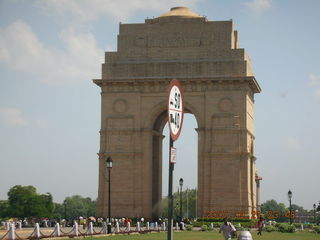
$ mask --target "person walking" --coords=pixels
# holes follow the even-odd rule
[[[234,235],[236,231],[236,230],[234,226],[229,222],[228,223],[227,218],[224,219],[224,224],[221,225],[219,232],[220,233],[222,232],[225,239],[226,240],[231,240],[233,234]]]
[[[263,218],[261,216],[257,223],[258,229],[258,233],[256,234],[262,236],[262,231],[264,224]]]

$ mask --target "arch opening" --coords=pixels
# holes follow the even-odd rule
[[[184,122],[181,134],[178,140],[174,143],[177,150],[177,162],[174,167],[173,180],[173,190],[174,196],[177,196],[179,178],[184,178],[183,191],[184,195],[183,199],[183,217],[189,217],[196,216],[197,212],[196,201],[197,198],[196,191],[198,184],[198,132],[197,134],[198,122],[196,116],[191,112],[189,108],[185,108]],[[152,160],[152,216],[154,219],[167,216],[167,205],[163,200],[168,196],[168,189],[169,143],[170,135],[167,120],[167,111],[162,111],[155,120],[153,127]],[[178,199],[174,199],[174,215],[178,214],[177,208],[179,203]],[[188,195],[186,191],[187,187],[190,190]]]

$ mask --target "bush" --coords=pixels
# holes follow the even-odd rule
[[[315,232],[319,234],[320,234],[320,226],[315,226],[314,229]]]
[[[208,226],[206,225],[202,225],[201,227],[201,231],[208,231]]]
[[[192,231],[193,230],[193,226],[191,225],[186,225],[186,230],[188,231]]]
[[[265,227],[265,231],[269,232],[273,232],[278,230],[276,227],[269,225]]]
[[[301,228],[301,223],[293,223],[293,225],[297,228]]]
[[[236,229],[238,232],[241,231],[245,231],[246,229],[245,228],[241,226],[242,227],[236,227]]]
[[[193,225],[193,227],[201,227],[203,224],[204,223],[198,222],[194,222]]]
[[[304,223],[306,224],[303,224],[305,229],[312,229],[313,228],[313,224],[308,223]]]
[[[294,225],[291,225],[287,223],[277,223],[276,226],[278,229],[278,231],[283,232],[292,233],[296,231],[296,229]]]

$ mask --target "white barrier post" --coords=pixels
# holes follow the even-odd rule
[[[183,221],[182,224],[182,230],[185,230],[185,225]]]
[[[120,231],[119,222],[116,222],[116,232],[119,233]]]
[[[301,229],[303,232],[304,228],[303,224],[301,224],[301,225]]]
[[[177,221],[176,223],[176,229],[178,232],[179,229],[179,225]]]
[[[148,230],[150,230],[150,226],[148,221],[146,224],[147,231]]]
[[[131,228],[130,223],[129,221],[127,224],[127,231],[130,232],[131,232]]]
[[[107,223],[105,222],[103,222],[101,233],[103,234],[107,234],[108,233],[107,230]]]
[[[158,230],[158,224],[159,223],[155,222],[155,230]]]
[[[91,221],[89,224],[88,234],[91,235],[95,234],[94,233],[93,230],[93,225]]]
[[[5,227],[7,231],[10,230],[10,224],[7,220],[5,223]]]
[[[137,222],[136,231],[140,232],[141,230],[140,226],[140,222]]]
[[[35,238],[39,239],[41,237],[40,232],[40,230],[39,223],[36,223],[35,226],[34,234]]]
[[[74,236],[78,236],[79,234],[79,227],[77,221],[74,221],[74,225],[72,231],[72,235]]]
[[[10,240],[14,240],[15,238],[15,228],[14,224],[9,224],[9,228],[8,239]]]
[[[166,229],[166,225],[164,221],[162,225],[162,230],[165,231]]]
[[[21,230],[22,228],[22,222],[20,220],[18,223],[18,229]]]
[[[211,223],[210,226],[213,231],[214,228],[213,223]]]
[[[60,227],[59,223],[56,223],[54,231],[54,237],[60,237],[61,233],[60,231]]]

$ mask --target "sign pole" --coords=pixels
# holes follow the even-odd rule
[[[167,113],[168,123],[170,131],[169,156],[169,170],[168,193],[168,227],[167,240],[173,240],[173,197],[172,193],[173,177],[174,164],[176,163],[176,149],[172,146],[174,146],[174,141],[178,139],[181,131],[183,121],[184,109],[184,100],[182,90],[182,86],[178,80],[172,80],[169,85],[168,106]]]
[[[168,240],[172,240],[173,238],[173,197],[172,193],[173,177],[174,163],[171,162],[171,150],[174,145],[174,142],[171,136],[170,135],[169,152],[169,172],[168,199]]]

